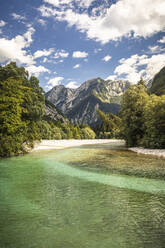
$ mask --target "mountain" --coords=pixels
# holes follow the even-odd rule
[[[75,89],[71,89],[67,88],[63,85],[56,86],[45,94],[46,99],[53,103],[57,108],[65,114],[68,118],[70,120],[74,123],[84,124],[86,123],[92,125],[97,124],[98,120],[98,116],[96,110],[100,109],[104,112],[108,112],[117,113],[120,109],[121,97],[124,91],[130,86],[130,82],[116,81],[108,80],[106,81],[100,78],[96,78],[87,81],[82,84],[79,88]]]
[[[45,99],[45,114],[44,119],[50,119],[54,121],[59,121],[63,123],[69,122],[68,121],[68,120],[55,106],[55,105],[50,102],[49,101]]]
[[[150,89],[150,92],[155,94],[157,95],[161,95],[165,94],[165,67],[163,67],[155,76],[153,80],[152,85]]]

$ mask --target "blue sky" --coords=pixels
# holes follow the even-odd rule
[[[28,70],[30,75],[34,75],[38,77],[40,81],[40,85],[47,91],[57,84],[63,84],[69,87],[76,87],[85,81],[92,78],[99,77],[106,79],[121,79],[128,80],[133,83],[137,83],[141,76],[147,80],[151,79],[165,64],[165,0],[122,0],[118,1],[112,0],[25,0],[6,0],[1,2],[0,17],[0,64],[4,65],[11,61],[16,61],[18,65],[22,65]]]

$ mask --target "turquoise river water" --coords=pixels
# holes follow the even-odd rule
[[[158,158],[144,155],[138,155],[125,149],[121,143],[113,144],[95,145],[78,147],[61,150],[38,151],[27,155],[0,160],[0,248],[165,248],[165,159]]]

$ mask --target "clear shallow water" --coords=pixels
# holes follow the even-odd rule
[[[101,248],[150,248],[165,247],[165,183],[164,178],[165,164],[165,160],[158,159],[150,156],[139,156],[129,151],[121,150],[121,146],[114,145],[109,145],[87,146],[57,151],[47,151],[37,152],[21,157],[0,160],[0,248]]]

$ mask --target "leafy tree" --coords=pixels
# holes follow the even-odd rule
[[[12,78],[9,78],[5,81],[0,81],[0,156],[10,156],[14,154],[16,154],[23,150],[23,146],[22,145],[25,140],[24,139],[24,135],[22,134],[26,133],[26,125],[22,120],[21,118],[22,114],[22,110],[21,105],[23,101],[23,97],[21,81],[16,80]]]
[[[4,67],[0,67],[0,122],[1,126],[0,131],[0,156],[8,156],[18,154],[24,150],[25,146],[33,146],[33,141],[41,138],[41,136],[39,128],[39,124],[42,118],[44,111],[44,98],[42,89],[39,86],[39,81],[34,77],[28,78],[28,74],[23,67],[17,67],[16,63],[12,62]]]
[[[144,113],[144,124],[145,132],[141,142],[142,145],[146,147],[155,148],[165,148],[165,95],[161,96],[151,95],[145,106]]]
[[[141,140],[144,135],[145,130],[144,125],[144,111],[145,105],[148,100],[149,97],[147,93],[146,87],[141,84],[137,84],[139,85],[134,85],[127,89],[123,96],[122,110],[121,114],[122,118],[122,132],[128,146],[134,146],[139,145]]]
[[[88,126],[85,127],[81,129],[80,128],[80,133],[81,139],[95,139],[96,135],[94,131]]]

